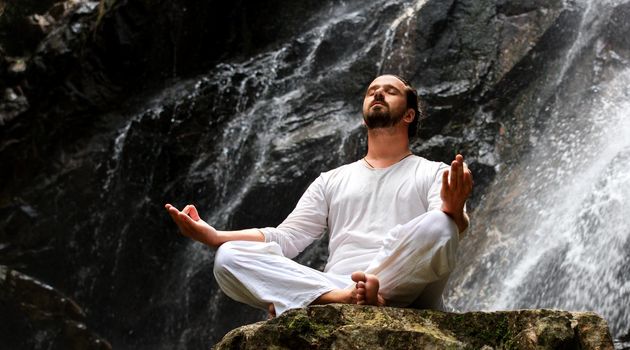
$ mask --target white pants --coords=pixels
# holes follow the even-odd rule
[[[372,261],[367,263],[364,272],[374,274],[379,278],[380,286],[379,292],[385,299],[388,306],[409,306],[421,308],[443,309],[442,293],[450,272],[454,269],[459,238],[458,229],[453,220],[438,209],[426,213],[402,225],[398,225],[389,231],[378,253]],[[322,272],[300,264],[284,256],[279,245],[274,242],[265,243],[242,241],[232,241],[221,245],[215,254],[214,275],[219,285],[224,292],[233,299],[264,310],[272,302],[278,315],[289,309],[308,306],[321,295],[335,289],[353,288],[354,284],[349,275],[340,275]]]

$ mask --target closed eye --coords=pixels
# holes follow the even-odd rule
[[[392,95],[396,95],[400,94],[400,90],[395,87],[396,86],[390,85],[389,84],[384,86],[376,85],[369,87],[366,93],[366,96],[373,96],[377,90],[381,88],[382,87],[385,93]]]

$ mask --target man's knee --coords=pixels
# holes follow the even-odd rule
[[[215,253],[213,273],[216,281],[221,290],[232,299],[257,307],[266,307],[267,303],[262,302],[256,298],[246,286],[243,282],[247,279],[243,277],[243,273],[247,270],[245,261],[248,259],[248,247],[246,242],[240,241],[235,241],[222,244]]]
[[[238,256],[240,252],[237,242],[226,242],[219,247],[215,253],[215,255],[213,271],[216,278],[219,279],[224,276],[231,270],[237,268],[238,262]]]
[[[214,273],[217,279],[232,273],[229,271],[243,271],[251,268],[252,262],[261,260],[261,256],[278,255],[282,255],[281,249],[277,243],[265,243],[249,241],[230,241],[220,245],[215,254],[214,267]]]
[[[458,240],[458,229],[456,224],[450,217],[440,210],[433,210],[426,213],[422,223],[422,228],[415,233],[424,236],[424,239],[436,244],[441,244],[453,240]]]
[[[427,229],[426,233],[433,247],[433,256],[431,260],[431,266],[436,275],[442,278],[448,275],[455,268],[456,260],[456,253],[458,248],[459,238],[459,231],[454,221],[450,217],[440,210],[433,210],[428,216]]]

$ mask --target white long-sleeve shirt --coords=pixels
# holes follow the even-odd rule
[[[325,271],[340,274],[349,274],[355,271],[365,269],[380,248],[383,240],[389,230],[431,210],[440,209],[442,202],[440,196],[442,172],[449,167],[444,163],[430,161],[418,156],[410,156],[387,168],[381,169],[370,168],[362,159],[321,174],[308,188],[291,214],[277,228],[269,227],[261,229],[267,242],[278,242],[285,256],[293,258],[315,240],[322,237],[327,227],[330,235],[329,246],[329,256]]]

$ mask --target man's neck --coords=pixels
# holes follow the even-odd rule
[[[409,146],[409,141],[406,129],[393,128],[381,128],[368,130],[368,151],[365,158],[372,167],[377,168],[383,168],[388,167],[398,162],[410,153]]]

